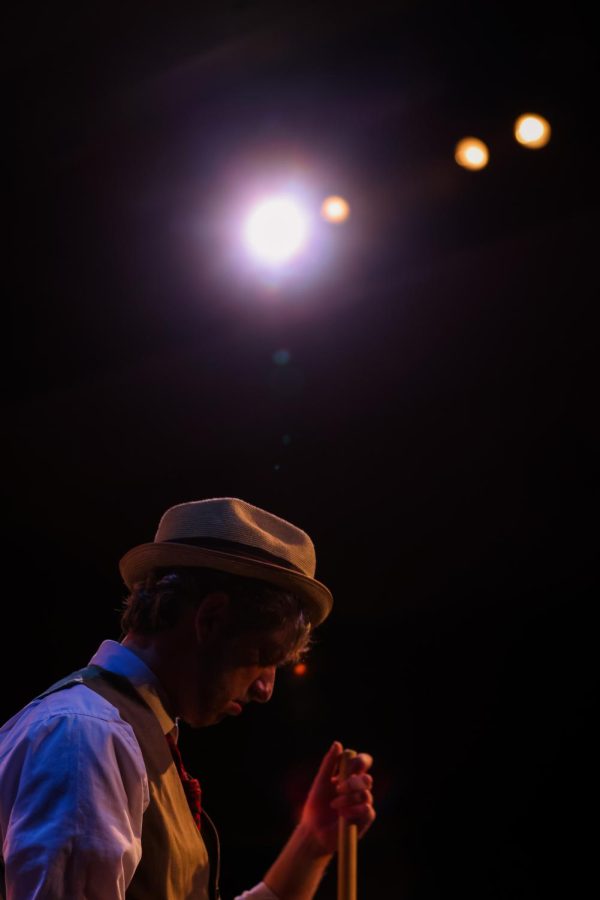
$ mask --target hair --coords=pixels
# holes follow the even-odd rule
[[[206,595],[215,592],[224,592],[229,596],[231,613],[226,634],[231,637],[254,631],[268,632],[285,631],[290,635],[289,649],[284,662],[295,662],[307,651],[311,642],[311,626],[306,612],[300,600],[295,594],[261,580],[239,576],[206,568],[177,567],[155,569],[141,582],[135,584],[129,596],[125,598],[120,620],[122,635],[132,633],[148,635],[167,630],[176,623],[184,606],[189,605],[199,606]]]

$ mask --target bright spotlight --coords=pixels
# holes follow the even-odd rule
[[[256,207],[247,219],[244,231],[245,239],[249,251],[262,262],[272,265],[285,263],[300,251],[306,242],[308,231],[308,217],[292,197],[284,196],[276,196],[266,200]]]
[[[551,130],[548,121],[540,115],[528,113],[520,116],[516,121],[514,127],[514,136],[519,143],[531,149],[536,149],[544,146],[549,142]]]
[[[458,142],[455,149],[454,157],[456,162],[463,167],[472,170],[479,170],[483,168],[487,165],[489,158],[489,152],[487,147],[484,142],[474,137],[467,137]]]

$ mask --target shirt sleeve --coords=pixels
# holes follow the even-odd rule
[[[245,891],[240,895],[233,899],[235,900],[279,900],[279,898],[262,882],[249,891]]]
[[[148,784],[141,751],[130,726],[121,720],[108,720],[94,715],[64,713],[52,715],[39,721],[14,738],[9,755],[2,760],[2,806],[0,813],[2,828],[7,900],[63,900],[68,897],[90,900],[124,900],[126,889],[141,858],[141,833],[143,813],[148,803]]]

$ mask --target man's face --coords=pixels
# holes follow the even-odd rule
[[[200,646],[197,669],[193,716],[185,719],[195,728],[219,723],[228,715],[239,715],[250,701],[264,703],[270,699],[274,689],[276,669],[282,664],[289,649],[289,635],[279,632],[254,632],[236,637],[216,637]]]

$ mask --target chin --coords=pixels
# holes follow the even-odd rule
[[[206,719],[206,716],[201,715],[195,712],[191,712],[187,713],[182,713],[179,718],[187,725],[192,728],[200,728],[205,726],[209,724]]]
[[[226,713],[222,712],[218,713],[212,713],[194,714],[187,717],[182,716],[182,718],[191,728],[200,728],[207,727],[218,724],[226,717]]]

